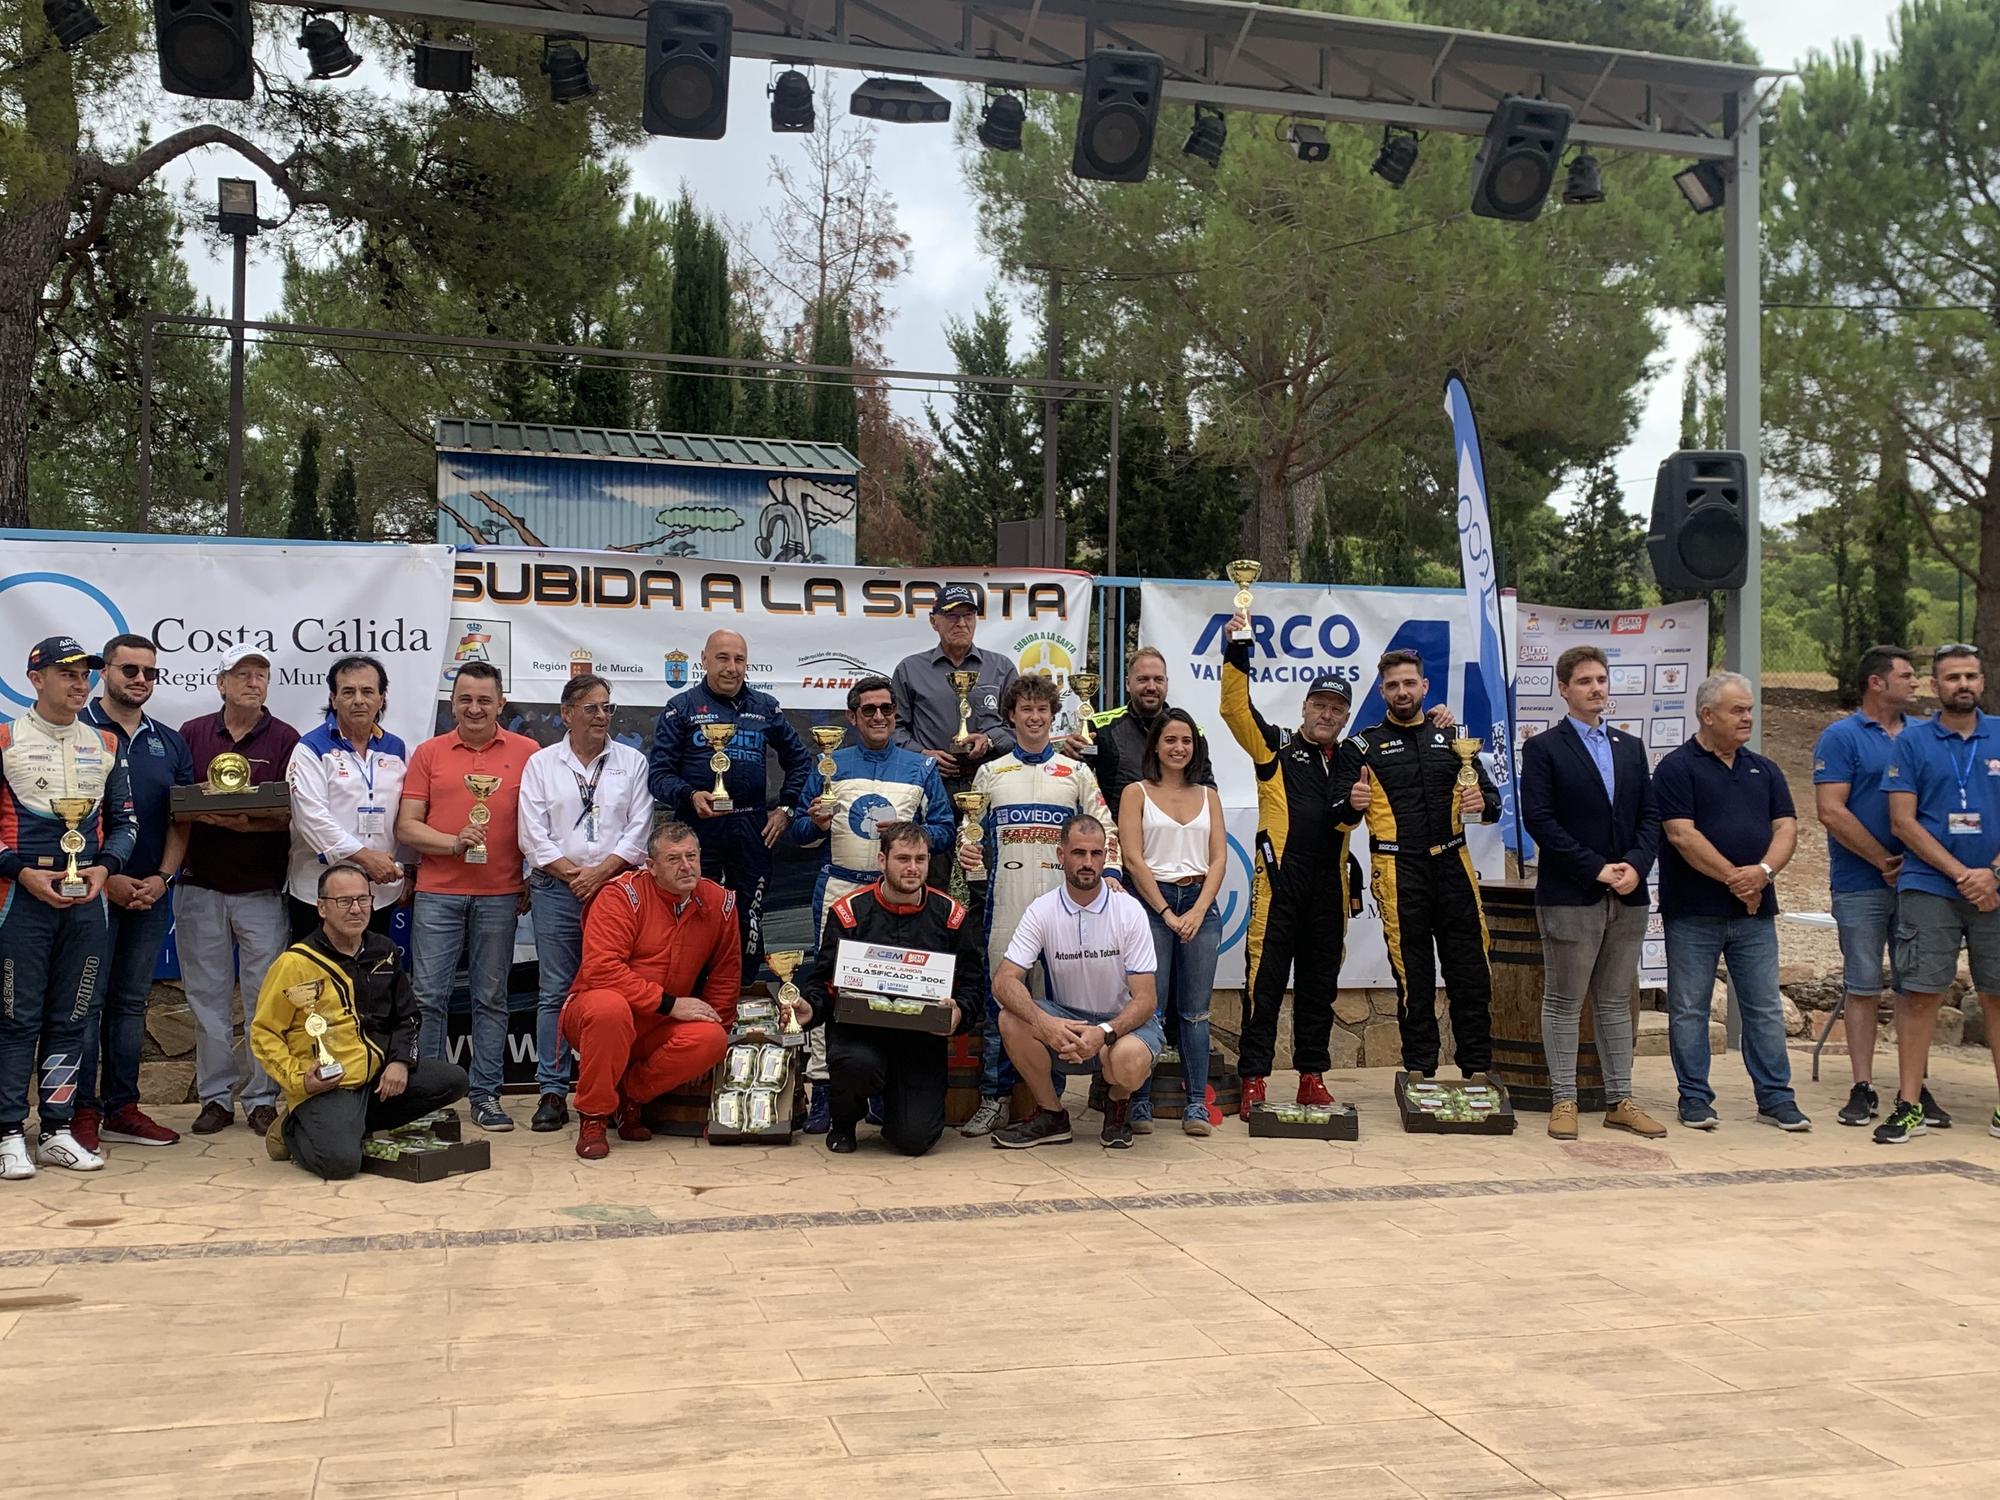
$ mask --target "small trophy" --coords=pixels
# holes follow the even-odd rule
[[[960,669],[948,672],[949,682],[957,692],[960,718],[955,744],[962,744],[971,738],[969,720],[971,711],[969,697],[971,691],[978,684],[979,674],[976,670]]]
[[[708,765],[716,778],[711,794],[711,809],[718,814],[733,811],[733,801],[728,795],[724,777],[730,766],[730,758],[723,747],[733,739],[736,731],[734,724],[703,724],[701,730],[711,749]]]
[[[841,744],[846,732],[844,726],[833,724],[812,726],[810,732],[822,751],[816,765],[822,779],[822,793],[815,801],[813,810],[826,812],[830,816],[836,811],[838,803],[832,791],[833,779],[837,771],[837,766],[832,752]]]
[[[481,834],[481,842],[464,850],[463,858],[466,863],[483,865],[489,860],[484,841],[484,833],[492,818],[492,813],[486,802],[502,785],[503,779],[500,775],[474,773],[463,776],[464,783],[475,799],[474,805],[468,814],[468,822]]]
[[[1077,748],[1085,755],[1095,755],[1097,747],[1092,732],[1093,696],[1099,685],[1099,673],[1084,671],[1070,673],[1070,685],[1078,700],[1078,722],[1077,735],[1084,743]]]
[[[325,980],[313,980],[290,986],[286,989],[286,998],[296,1007],[309,1011],[303,1023],[306,1032],[316,1045],[318,1058],[315,1075],[325,1081],[336,1081],[344,1076],[344,1067],[333,1057],[324,1040],[330,1025],[316,1008],[325,985]]]
[[[1259,561],[1252,559],[1238,559],[1228,563],[1225,570],[1229,579],[1239,585],[1232,601],[1236,611],[1248,617],[1254,599],[1250,587],[1261,576],[1262,566]],[[1230,640],[1248,639],[1248,635],[1231,632]]]
[[[960,792],[953,795],[954,803],[964,815],[960,828],[960,844],[979,849],[983,840],[982,816],[988,798],[986,793]],[[983,865],[965,873],[969,882],[986,882],[990,876]]]
[[[59,848],[68,857],[66,868],[57,885],[57,894],[66,899],[81,898],[87,894],[89,887],[79,870],[78,857],[86,847],[86,839],[77,826],[92,811],[94,799],[79,797],[50,798],[50,807],[67,825],[59,840]]]
[[[1482,748],[1482,740],[1468,737],[1460,737],[1452,740],[1452,749],[1461,759],[1461,766],[1456,777],[1455,784],[1461,795],[1466,787],[1478,788],[1478,778],[1474,767],[1476,759]]]
[[[795,1008],[803,1004],[803,997],[791,978],[805,956],[803,952],[797,951],[767,953],[766,961],[779,980],[780,1040],[783,1046],[792,1047],[803,1045],[805,1038],[803,1029],[796,1016]]]

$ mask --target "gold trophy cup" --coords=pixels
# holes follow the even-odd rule
[[[1236,611],[1248,617],[1254,599],[1250,587],[1261,576],[1262,566],[1259,561],[1252,559],[1238,559],[1228,563],[1225,570],[1228,578],[1238,586],[1232,602]],[[1232,632],[1230,638],[1234,640],[1247,639],[1247,635]]]
[[[958,694],[959,722],[958,730],[954,743],[960,745],[970,739],[971,733],[969,725],[970,709],[969,694],[979,681],[979,672],[968,669],[959,669],[948,672],[949,681]]]
[[[964,815],[960,828],[959,842],[963,846],[979,848],[983,841],[982,817],[988,797],[985,793],[961,792],[953,795],[953,802]],[[968,882],[986,882],[989,878],[987,870],[982,866],[966,872]]]
[[[814,802],[814,811],[825,811],[830,817],[837,808],[837,800],[832,791],[833,778],[838,769],[832,752],[839,747],[846,734],[845,728],[837,724],[811,726],[810,733],[820,748],[821,754],[816,765],[822,779],[822,793]]]
[[[734,724],[704,724],[700,728],[712,751],[708,764],[716,779],[711,792],[711,806],[713,811],[719,814],[733,811],[733,801],[728,795],[724,777],[730,766],[730,758],[724,748],[734,737],[736,730]]]
[[[780,1040],[784,1046],[798,1046],[804,1043],[804,1030],[796,1016],[796,1009],[803,1004],[803,997],[791,978],[806,955],[801,951],[767,952],[766,961],[780,980],[779,1000]]]
[[[67,857],[67,865],[57,885],[57,894],[68,899],[81,898],[87,894],[89,887],[79,871],[78,856],[86,848],[86,839],[77,825],[92,811],[94,799],[78,797],[50,798],[50,807],[67,825],[59,840],[59,848]]]
[[[475,799],[474,805],[468,814],[468,822],[480,833],[482,841],[466,849],[462,855],[467,864],[485,864],[488,860],[488,854],[483,840],[485,831],[492,818],[492,813],[486,802],[502,785],[504,779],[500,775],[474,773],[463,776],[464,783]]]
[[[316,1008],[325,985],[325,980],[313,980],[290,986],[286,990],[286,998],[297,1008],[304,1008],[309,1012],[303,1023],[306,1033],[316,1045],[318,1062],[315,1070],[316,1076],[325,1081],[336,1081],[344,1076],[344,1067],[333,1057],[324,1040],[330,1025]]]
[[[1478,778],[1473,765],[1484,744],[1481,740],[1468,737],[1459,737],[1452,740],[1452,749],[1461,759],[1461,766],[1454,783],[1461,795],[1466,787],[1478,788]],[[1460,819],[1462,824],[1463,815],[1461,810]]]
[[[1099,685],[1099,673],[1083,671],[1070,673],[1070,686],[1077,696],[1079,705],[1078,713],[1079,721],[1077,735],[1083,742],[1080,748],[1083,754],[1092,755],[1096,754],[1096,744],[1092,732],[1093,696]]]
[[[216,795],[239,793],[248,790],[251,784],[252,767],[247,757],[235,752],[225,752],[214,757],[208,770],[204,790],[207,794]]]

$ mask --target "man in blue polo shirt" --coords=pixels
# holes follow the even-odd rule
[[[1797,819],[1788,786],[1776,763],[1748,749],[1756,712],[1747,678],[1722,671],[1703,680],[1696,693],[1698,733],[1660,761],[1653,784],[1666,844],[1660,860],[1660,895],[1669,973],[1670,1050],[1679,1086],[1679,1120],[1690,1129],[1712,1130],[1720,1123],[1708,1079],[1710,1010],[1718,960],[1726,959],[1742,1019],[1742,1051],[1756,1095],[1759,1120],[1791,1132],[1812,1128],[1793,1096],[1778,978],[1775,877],[1796,851]]]
[[[1899,1094],[1894,1108],[1873,1136],[1880,1143],[1898,1143],[1925,1132],[1928,1122],[1919,1095],[1942,997],[1954,980],[1961,944],[1966,951],[1974,987],[1985,1010],[1989,1043],[2000,1071],[2000,887],[2000,718],[1979,710],[1985,682],[1976,648],[1963,644],[1940,647],[1933,660],[1933,676],[1940,705],[1936,719],[1910,727],[1898,741],[1895,760],[1885,775],[1892,826],[1907,851],[1898,883],[1898,961],[1904,988],[1897,1010]],[[2000,1137],[2000,1109],[1994,1110],[1989,1129]]]

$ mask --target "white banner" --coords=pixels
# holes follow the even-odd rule
[[[88,541],[65,536],[46,540],[0,539],[0,715],[12,716],[33,702],[24,664],[31,645],[48,635],[69,634],[94,653],[114,634],[135,633],[157,641],[162,675],[147,711],[172,728],[221,706],[213,677],[221,651],[240,642],[255,645],[271,658],[270,711],[303,732],[322,721],[327,701],[326,673],[333,659],[352,653],[375,655],[384,662],[391,684],[386,725],[412,744],[434,732],[434,685],[450,609],[451,548],[433,545],[295,544],[114,536]]]
[[[743,563],[597,552],[483,548],[459,554],[452,586],[452,619],[442,668],[445,683],[464,661],[484,658],[501,667],[510,700],[553,704],[569,676],[590,670],[613,682],[619,705],[655,707],[701,678],[701,645],[715,628],[737,629],[748,643],[751,684],[773,693],[787,710],[844,710],[847,690],[861,676],[890,673],[902,657],[937,644],[928,616],[939,584],[967,583],[984,602],[976,643],[1010,656],[1024,672],[1047,666],[1061,681],[1082,658],[1094,581],[1087,574],[1048,570],[898,569]]]
[[[1306,686],[1319,672],[1337,671],[1355,686],[1350,732],[1384,717],[1374,663],[1390,647],[1416,648],[1425,662],[1432,703],[1447,702],[1463,718],[1466,677],[1480,669],[1463,591],[1294,585],[1258,585],[1253,606],[1252,699],[1269,722],[1295,728]],[[1217,986],[1240,986],[1245,974],[1252,844],[1256,828],[1256,779],[1250,759],[1235,743],[1219,714],[1222,630],[1233,609],[1230,583],[1143,583],[1141,593],[1141,639],[1167,655],[1172,702],[1193,712],[1207,735],[1230,834],[1231,868],[1218,904],[1225,932]],[[1389,986],[1393,981],[1372,900],[1361,918],[1350,924],[1340,983],[1345,988]],[[1503,874],[1504,861],[1497,829],[1477,826],[1468,832],[1476,866],[1484,876]],[[1368,865],[1365,834],[1354,845],[1364,870]]]

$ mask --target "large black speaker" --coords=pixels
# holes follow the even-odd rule
[[[1663,591],[1710,591],[1742,588],[1747,579],[1747,461],[1741,452],[1680,451],[1659,464],[1647,547],[1656,578]]]
[[[1100,48],[1091,55],[1087,63],[1072,163],[1073,174],[1084,179],[1132,182],[1143,181],[1149,172],[1165,62],[1157,55]]]
[[[648,6],[642,124],[649,134],[698,139],[720,139],[726,128],[730,55],[733,27],[732,12],[727,4],[695,3],[691,0],[656,0]]]
[[[157,51],[162,85],[167,93],[197,98],[249,100],[253,89],[252,53],[254,32],[248,0],[154,0]]]
[[[1492,114],[1473,167],[1471,209],[1473,215],[1515,221],[1536,220],[1551,188],[1573,118],[1569,106],[1518,95],[1503,98]]]

